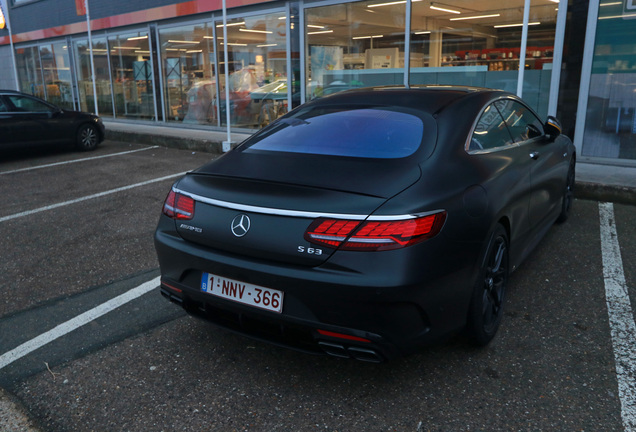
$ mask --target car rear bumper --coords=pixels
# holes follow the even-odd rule
[[[268,342],[310,353],[322,353],[368,361],[381,361],[405,355],[461,329],[465,324],[472,286],[475,259],[470,247],[464,247],[460,258],[455,254],[452,266],[442,264],[454,255],[433,254],[422,262],[408,262],[407,256],[399,251],[381,253],[382,265],[377,261],[377,254],[368,254],[365,260],[359,261],[360,252],[343,253],[339,262],[333,258],[319,267],[307,267],[246,258],[209,249],[183,240],[174,232],[158,230],[154,238],[162,273],[161,291],[164,296],[179,304],[187,311],[228,329]],[[211,295],[201,290],[201,277],[204,272],[284,291],[283,313],[265,311]],[[458,267],[458,258],[469,264]]]

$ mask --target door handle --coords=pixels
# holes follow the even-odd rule
[[[540,154],[540,152],[536,151],[532,152],[528,155],[534,160],[537,160],[539,158]]]

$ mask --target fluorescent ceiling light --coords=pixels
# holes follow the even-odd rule
[[[394,5],[401,4],[405,4],[406,2],[406,0],[402,0],[398,1],[384,3],[369,5],[366,6],[369,8],[380,7]]]
[[[323,29],[326,27],[324,26],[308,24],[307,27],[319,29]]]
[[[497,14],[483,15],[478,16],[464,17],[450,18],[450,21],[467,20],[475,19],[479,19],[495,17],[499,17],[500,15],[498,12]]]
[[[384,36],[382,35],[374,35],[372,36],[367,36],[355,37],[351,38],[354,40],[363,39],[382,38]]]
[[[461,14],[461,12],[453,9],[449,9],[446,5],[441,5],[437,3],[431,3],[430,8],[439,11],[441,11],[456,14]]]
[[[230,23],[227,24],[227,27],[234,26],[244,25],[245,23],[245,21],[242,22]],[[222,28],[224,26],[221,24],[215,26],[218,28]]]
[[[200,53],[204,50],[187,50],[186,53]]]
[[[262,30],[257,30],[240,28],[239,31],[243,32],[260,33],[267,34],[271,34],[274,32],[270,31]]]
[[[255,46],[259,47],[270,47],[279,45],[275,43],[274,43],[272,44],[268,44],[258,45]]]
[[[431,34],[431,31],[421,31],[419,32],[418,32],[413,33],[417,35],[426,34]]]
[[[629,14],[619,15],[611,16],[607,16],[597,18],[600,20],[611,19],[623,19],[632,18],[636,17],[636,13],[633,13]]]
[[[622,2],[610,2],[608,3],[601,3],[599,6],[601,7],[617,5],[622,5]]]
[[[333,33],[333,30],[325,30],[321,31],[311,32],[306,33],[309,35],[322,34],[329,33]]]
[[[168,40],[169,43],[178,44],[198,44],[199,42],[200,41],[195,41],[177,40]]]
[[[213,36],[203,36],[204,39],[213,39]]]
[[[239,43],[226,43],[228,44],[221,43],[221,45],[236,46],[247,46],[247,44]]]
[[[140,50],[136,50],[135,53],[140,54],[150,54],[150,51]]]
[[[140,40],[147,39],[148,37],[147,35],[145,36],[131,37],[126,40],[130,41],[135,40]]]
[[[516,23],[514,24],[498,25],[492,26],[495,28],[501,28],[518,27],[522,27],[523,25],[523,23]],[[530,22],[532,23],[528,23],[528,26],[540,25],[542,23],[540,22]]]
[[[115,46],[114,49],[125,50],[139,50],[142,48],[140,47],[131,47]]]

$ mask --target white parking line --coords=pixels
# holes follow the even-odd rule
[[[158,146],[151,146],[151,147],[116,153],[79,159],[60,162],[30,167],[7,171],[0,172],[0,175],[12,174],[22,172],[45,168],[87,161],[122,155],[153,149],[160,147]]]
[[[45,211],[69,205],[104,196],[139,187],[177,177],[187,174],[186,172],[182,172],[146,181],[118,188],[75,199],[58,203],[43,207],[6,216],[0,218],[0,223],[11,220]]]
[[[609,320],[614,351],[623,425],[626,432],[636,432],[636,327],[623,268],[615,221],[613,203],[599,203],[600,224],[603,267],[603,271]]]
[[[145,294],[158,287],[160,280],[160,276],[149,281],[87,311],[26,342],[12,350],[0,356],[0,370],[15,361],[25,356],[47,344],[96,319],[133,300]]]

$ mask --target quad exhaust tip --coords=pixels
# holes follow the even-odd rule
[[[352,346],[347,346],[321,341],[317,343],[325,353],[332,356],[343,358],[352,358],[356,360],[373,363],[381,363],[385,361],[385,359],[381,354],[374,350]]]

